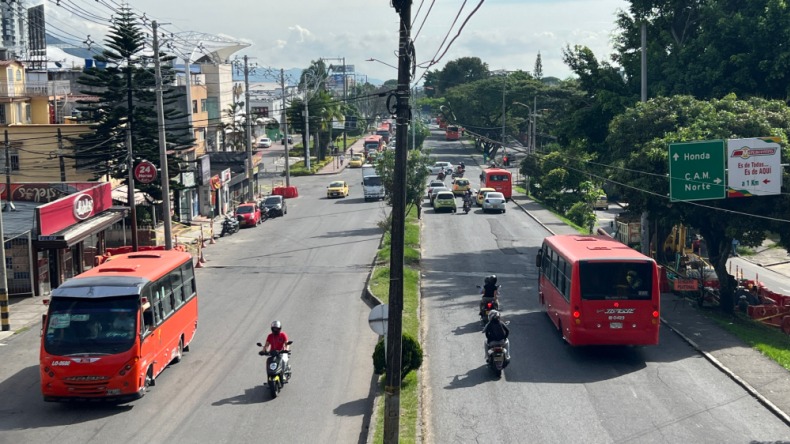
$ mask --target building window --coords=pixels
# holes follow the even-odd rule
[[[194,114],[198,112],[198,109],[197,100],[192,100],[192,113]]]
[[[201,112],[207,112],[207,99],[201,99]]]
[[[6,106],[4,105],[0,105],[0,124],[6,124],[8,123],[6,117]]]
[[[19,154],[17,149],[9,149],[8,152],[10,156],[10,167],[11,171],[19,171],[20,167]],[[6,150],[0,150],[0,172],[4,174],[6,173]]]
[[[16,73],[16,81],[22,81],[22,70],[17,70]]]
[[[31,105],[30,103],[26,103],[24,107],[25,116],[24,117],[25,122],[29,124],[32,122],[32,114]]]

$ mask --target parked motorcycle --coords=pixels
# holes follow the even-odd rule
[[[266,363],[267,381],[272,398],[276,398],[279,392],[285,384],[289,381],[291,374],[291,369],[290,364],[286,366],[282,354],[290,354],[290,350],[285,350],[279,351],[273,350],[266,352],[261,350],[258,355],[265,356],[269,356]],[[294,341],[289,341],[285,344],[291,345]],[[258,346],[262,347],[261,343],[257,343]]]
[[[500,304],[496,298],[486,297],[482,297],[479,306],[479,313],[481,324],[485,326],[487,324],[488,320],[489,313],[493,310],[500,311]],[[483,287],[479,285],[475,286],[481,291]],[[502,285],[497,285],[497,292],[498,292]]]
[[[225,234],[231,235],[239,231],[240,227],[240,223],[236,218],[226,214],[223,221],[222,225],[222,229],[220,237],[224,237]]]

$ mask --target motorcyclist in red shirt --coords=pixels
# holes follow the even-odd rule
[[[267,353],[272,350],[277,351],[289,350],[287,334],[282,329],[282,325],[280,321],[276,320],[271,324],[271,332],[267,337],[262,350]],[[291,370],[288,360],[290,353],[283,353],[282,355],[283,362],[285,366],[285,372],[286,380],[290,378]]]

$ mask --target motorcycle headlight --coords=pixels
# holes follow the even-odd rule
[[[269,367],[271,370],[275,370],[277,368],[277,364],[275,363],[271,363]]]

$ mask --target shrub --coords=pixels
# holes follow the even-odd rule
[[[409,372],[416,370],[421,366],[423,358],[423,351],[418,341],[408,334],[402,334],[402,341],[401,381],[403,380]],[[376,345],[373,355],[374,370],[375,374],[384,374],[386,369],[385,344],[386,338],[382,338]]]
[[[572,222],[581,227],[587,228],[593,225],[595,221],[595,215],[590,206],[590,205],[583,202],[577,202],[571,206],[566,215]]]

